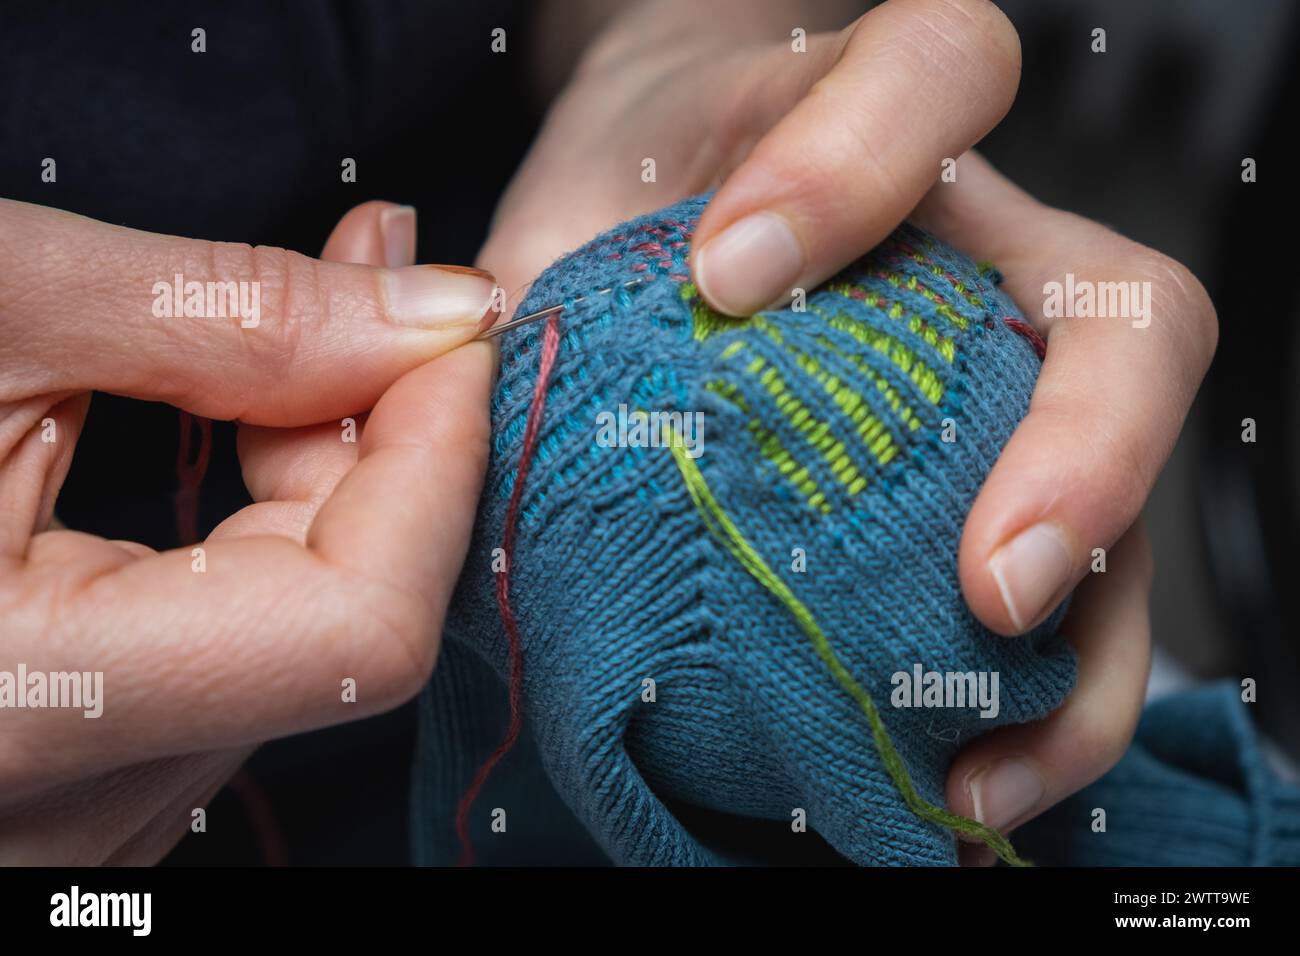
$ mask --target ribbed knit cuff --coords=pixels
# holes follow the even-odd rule
[[[506,697],[499,678],[474,653],[455,641],[445,641],[430,684],[423,690],[418,702],[418,733],[415,765],[412,772],[412,810],[411,827],[414,863],[424,866],[447,866],[456,864],[460,850],[453,823],[459,798],[469,784],[480,761],[489,754],[505,728]]]
[[[1264,858],[1259,861],[1260,865],[1273,866],[1300,866],[1300,787],[1277,781],[1268,797],[1268,815],[1262,827]]]
[[[458,804],[481,764],[500,742],[508,722],[508,700],[505,686],[488,664],[462,642],[447,639],[433,676],[418,702],[418,738],[412,776],[412,855],[417,866],[455,866],[463,850],[454,827]],[[516,747],[496,767],[471,808],[470,831],[476,865],[602,866],[610,862],[555,792],[544,768],[528,721]],[[493,810],[504,810],[504,830],[493,830]]]

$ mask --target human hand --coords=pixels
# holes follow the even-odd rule
[[[1079,657],[1078,684],[1061,708],[1039,723],[1006,728],[976,740],[958,755],[950,771],[947,794],[950,807],[1007,832],[1092,782],[1118,761],[1132,737],[1144,702],[1150,659],[1149,593],[1154,569],[1140,512],[1172,448],[1217,343],[1217,320],[1213,306],[1199,282],[1184,266],[1086,219],[1039,204],[972,152],[960,159],[958,182],[935,185],[911,218],[978,259],[995,262],[1004,275],[1004,287],[1047,342],[1046,358],[1027,415],[1001,453],[965,523],[959,561],[963,589],[971,609],[993,630],[1010,637],[1035,627],[1074,589],[1072,608],[1062,628]],[[1048,319],[1043,303],[1048,283],[1063,283],[1068,272],[1076,283],[1134,282],[1151,290],[1146,315]],[[968,851],[970,862],[993,862],[987,850]],[[1092,573],[1097,548],[1104,552],[1104,573]]]
[[[482,258],[511,290],[540,272],[552,259],[615,223],[722,183],[693,236],[692,272],[697,286],[719,311],[741,315],[788,298],[796,287],[811,288],[872,248],[907,215],[970,255],[997,264],[1011,294],[1050,345],[1029,415],[1008,445],[967,520],[960,555],[961,584],[972,610],[991,630],[1010,636],[1030,630],[1078,585],[1065,630],[1080,657],[1079,686],[1060,710],[1044,722],[988,734],[963,751],[951,769],[947,796],[952,809],[1008,831],[1102,775],[1119,757],[1131,738],[1144,696],[1150,649],[1148,608],[1151,562],[1139,512],[1172,447],[1217,341],[1215,311],[1197,280],[1182,265],[1087,220],[1037,204],[968,150],[1009,110],[1019,81],[1020,49],[1014,27],[986,0],[889,0],[839,32],[808,36],[806,54],[793,53],[789,39],[764,43],[714,27],[715,6],[672,2],[645,5],[615,25],[580,66],[501,205]],[[1045,320],[1044,285],[1069,273],[1089,282],[1149,282],[1155,319],[1143,329],[1121,319]],[[1095,547],[1107,550],[1107,572],[1086,580]],[[957,162],[957,182],[937,182],[945,159]],[[769,37],[786,37],[798,18],[787,18]],[[655,181],[643,181],[644,160],[654,159]]]
[[[468,543],[488,449],[488,398],[495,362],[492,346],[468,342],[488,315],[493,279],[461,270],[365,268],[410,265],[415,253],[414,212],[370,202],[345,215],[326,246],[322,262],[282,250],[150,235],[35,206],[0,200],[0,595],[0,673],[103,672],[102,689],[92,709],[0,709],[0,863],[141,863],[157,861],[185,831],[194,808],[204,805],[260,741],[378,713],[414,695],[427,679],[438,651],[442,619]],[[239,449],[244,479],[256,502],[227,518],[201,546],[158,553],[142,545],[47,528],[93,389],[170,403],[200,416],[241,420]],[[155,317],[153,283],[172,283],[175,272],[195,281],[257,281],[261,289],[259,320],[246,328],[240,318]],[[357,442],[344,442],[342,417],[356,417]],[[343,680],[355,680],[355,703],[344,702]]]

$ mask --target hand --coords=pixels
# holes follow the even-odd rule
[[[815,34],[814,27],[853,3],[798,4],[783,0],[661,0],[636,5],[591,46],[500,204],[482,259],[494,266],[508,291],[530,280],[558,256],[626,218],[662,207],[688,195],[722,186],[696,231],[695,279],[715,307],[730,314],[745,314],[786,296],[794,284],[810,288],[877,244],[902,220],[937,177],[942,156],[957,157],[998,123],[1012,102],[1019,76],[1019,41],[1005,17],[987,0],[890,0],[839,32]],[[708,241],[751,211],[780,211],[809,253],[797,268],[758,255],[742,254],[734,270],[715,247],[704,270],[699,261]],[[806,53],[793,52],[792,28],[807,28]],[[645,160],[654,160],[655,181],[644,181]],[[775,255],[792,246],[768,243]]]
[[[946,790],[950,807],[1008,831],[1092,782],[1117,762],[1131,740],[1144,700],[1150,661],[1149,597],[1153,561],[1139,514],[1176,439],[1215,348],[1218,327],[1214,307],[1195,277],[1178,263],[1081,217],[1042,206],[972,152],[958,160],[958,181],[934,186],[911,217],[977,259],[995,262],[1006,278],[1004,286],[1047,342],[1047,356],[1027,416],[1007,444],[967,518],[959,558],[963,590],[972,609],[993,631],[1012,636],[1035,626],[1077,585],[1063,630],[1079,656],[1078,686],[1060,709],[1040,723],[1007,728],[978,739],[957,756]],[[1063,281],[1068,271],[1079,281],[1150,283],[1150,314],[1139,318],[1044,318],[1044,286]],[[1105,573],[1090,574],[1098,548],[1105,552]],[[993,862],[982,847],[971,860]]]
[[[415,257],[414,214],[385,203],[363,204],[342,219],[319,262],[287,251],[165,237],[110,226],[51,209],[0,200],[0,502],[0,682],[4,673],[103,672],[100,717],[88,719],[77,709],[0,709],[0,863],[145,863],[161,858],[257,742],[385,711],[413,695],[426,681],[438,650],[442,619],[468,543],[488,450],[488,397],[496,359],[490,345],[468,342],[488,315],[493,279],[461,270],[368,268],[343,262],[406,267]],[[239,447],[244,479],[256,502],[226,519],[202,545],[202,571],[190,547],[164,552],[48,526],[93,389],[171,403],[200,416],[242,420]],[[259,281],[261,313],[255,325],[233,318],[156,317],[154,283],[171,284],[176,273],[196,281]],[[344,415],[357,419],[357,443],[342,441]],[[356,680],[356,703],[343,703],[343,679]]]
[[[909,214],[960,249],[1003,270],[1009,291],[1050,344],[1030,414],[1010,442],[968,518],[960,553],[961,586],[973,611],[992,630],[1010,636],[1029,630],[1079,584],[1065,629],[1080,657],[1079,687],[1049,720],[992,734],[973,743],[954,762],[947,791],[951,808],[1008,831],[1102,775],[1126,749],[1140,712],[1148,670],[1150,554],[1138,517],[1215,350],[1215,311],[1200,285],[1183,266],[1095,224],[1034,202],[968,150],[1006,114],[1018,86],[1020,55],[1017,33],[993,4],[980,0],[889,0],[837,33],[808,35],[806,54],[793,53],[790,41],[740,42],[710,18],[716,6],[670,1],[642,6],[611,28],[579,68],[502,203],[482,258],[511,290],[605,227],[722,183],[693,237],[692,273],[698,287],[720,311],[741,315],[789,297],[792,287],[812,287],[871,249]],[[1043,285],[1068,273],[1090,280],[1151,282],[1154,321],[1140,330],[1124,319],[1043,320]],[[787,38],[799,15],[763,22],[769,37]],[[1107,571],[1086,581],[1094,547],[1108,550]],[[944,159],[957,159],[957,183],[937,183]],[[656,182],[642,182],[643,159],[655,159]]]

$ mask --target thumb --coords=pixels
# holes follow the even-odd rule
[[[959,156],[999,121],[1011,104],[1019,79],[1019,39],[1007,18],[988,0],[896,0],[876,7],[838,35],[810,37],[806,57],[778,47],[747,76],[752,88],[735,97],[742,105],[735,123],[759,141],[724,183],[700,219],[693,239],[692,272],[698,288],[714,308],[731,315],[746,315],[791,297],[794,289],[814,287],[878,244],[902,221],[940,175],[946,158]]]
[[[162,236],[118,227],[40,206],[0,200],[0,339],[8,345],[0,361],[0,401],[57,391],[98,390],[169,403],[206,417],[282,426],[309,424],[370,408],[390,384],[409,370],[472,339],[492,319],[495,282],[489,273],[458,266],[416,266],[386,269],[316,260],[287,250]]]

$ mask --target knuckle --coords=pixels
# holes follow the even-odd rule
[[[229,243],[212,243],[209,247],[212,274],[223,279],[249,282],[256,295],[257,317],[241,327],[241,317],[231,319],[243,337],[245,359],[255,372],[268,381],[279,381],[290,372],[298,356],[307,322],[319,311],[320,301],[312,260],[282,248]]]
[[[287,375],[293,365],[301,343],[305,315],[316,303],[308,300],[314,299],[314,283],[302,281],[301,271],[294,262],[294,254],[282,249],[255,246],[251,251],[254,279],[262,292],[263,310],[258,326],[250,337],[252,358],[268,372],[275,375]]]
[[[1217,312],[1207,291],[1192,271],[1180,262],[1162,253],[1151,251],[1147,270],[1157,286],[1165,290],[1165,298],[1172,299],[1173,313],[1181,317],[1180,331],[1186,330],[1191,333],[1185,337],[1194,348],[1201,371],[1206,370],[1217,348],[1219,331]]]
[[[894,19],[881,25],[893,38],[888,54],[899,59],[898,69],[911,75],[930,93],[961,103],[972,124],[989,129],[1006,113],[1015,97],[1021,66],[1020,41],[1013,25],[991,0],[921,0],[885,14]],[[888,191],[911,196],[905,172],[895,169],[883,147],[902,131],[900,120],[875,108],[870,97],[863,97],[856,81],[843,82],[844,75],[832,70],[816,82],[806,95],[809,100],[824,98],[823,115],[852,118],[843,124],[862,163]],[[849,29],[841,58],[865,63],[881,58],[880,30],[856,30],[857,24]],[[877,8],[866,16],[886,11]]]

